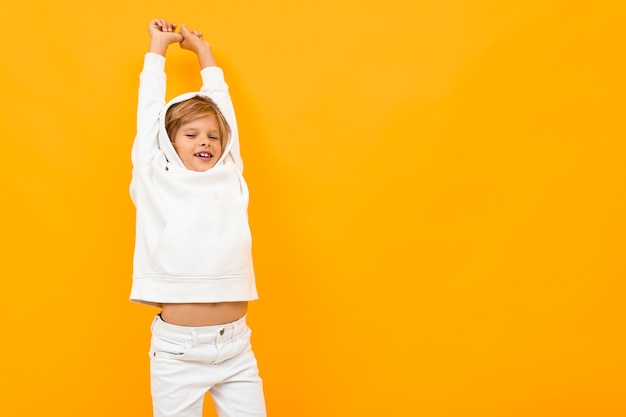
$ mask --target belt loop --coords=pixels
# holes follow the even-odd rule
[[[192,345],[194,345],[194,347],[197,343],[198,337],[197,333],[197,329],[193,328],[191,328],[192,338]]]

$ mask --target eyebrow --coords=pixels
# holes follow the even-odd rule
[[[183,127],[179,129],[182,131],[190,132],[188,131],[197,132],[202,131],[203,129],[195,127]],[[219,129],[211,129],[213,130],[208,130],[208,133],[215,133],[219,134],[220,133]]]

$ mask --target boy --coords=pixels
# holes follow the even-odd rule
[[[255,357],[250,345],[250,330],[245,321],[249,301],[258,299],[251,254],[251,237],[247,219],[248,189],[242,174],[243,164],[240,155],[236,119],[222,71],[216,64],[208,43],[204,42],[202,34],[183,25],[177,34],[175,24],[163,19],[153,19],[149,24],[150,44],[140,79],[137,119],[137,132],[132,151],[133,173],[130,190],[137,212],[133,280],[130,300],[162,308],[153,321],[150,355],[151,389],[155,416],[201,416],[204,394],[210,390],[219,417],[266,416],[262,384]],[[168,46],[177,41],[182,48],[196,53],[200,66],[203,85],[200,91],[181,95],[165,104],[165,56]]]

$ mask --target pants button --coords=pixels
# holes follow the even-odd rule
[[[224,329],[221,329],[219,333],[221,335],[225,334],[224,333]]]

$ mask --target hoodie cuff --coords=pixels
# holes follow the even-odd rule
[[[164,72],[165,66],[165,57],[159,54],[151,52],[147,52],[144,57],[144,68],[143,66],[144,71],[151,71]]]
[[[210,90],[219,88],[223,88],[225,84],[224,79],[224,75],[223,71],[220,67],[214,66],[209,66],[202,69],[200,73],[202,78],[203,88],[210,89]]]

